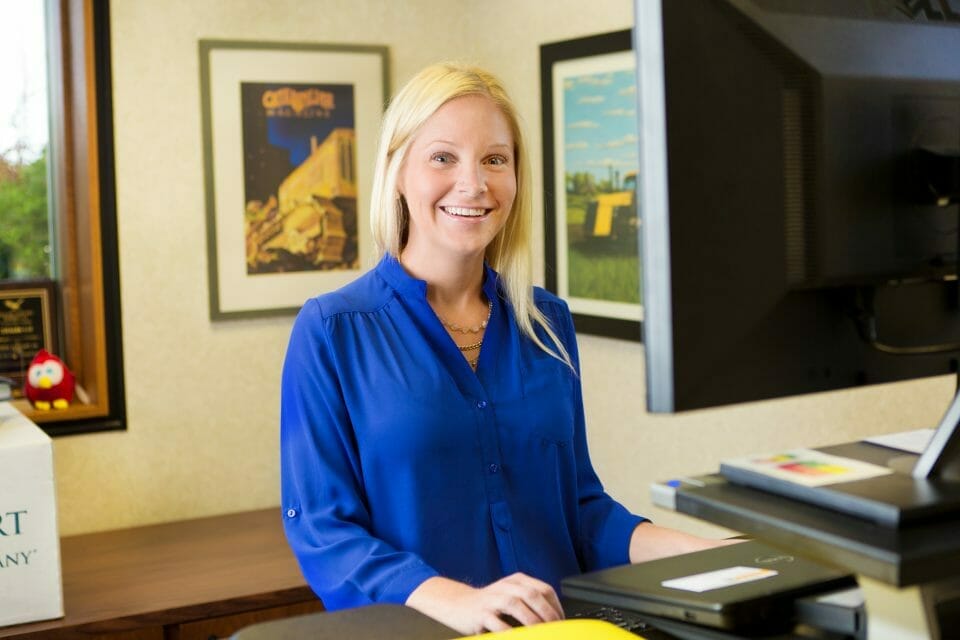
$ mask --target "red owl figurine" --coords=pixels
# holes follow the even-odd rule
[[[39,410],[60,409],[65,409],[73,398],[75,386],[75,376],[60,359],[42,348],[32,360],[28,369],[24,389],[25,394],[33,406]]]

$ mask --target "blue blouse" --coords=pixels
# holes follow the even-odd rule
[[[517,571],[542,579],[558,590],[563,576],[627,563],[630,534],[643,518],[633,515],[605,493],[588,457],[580,381],[564,363],[546,354],[518,331],[511,308],[498,293],[497,274],[487,266],[482,290],[494,305],[474,374],[426,300],[426,283],[410,277],[396,260],[388,256],[373,270],[339,290],[308,300],[294,323],[281,379],[281,482],[284,525],[288,540],[310,586],[331,610],[376,602],[401,603],[425,580],[438,574],[480,587]],[[538,288],[534,298],[579,368],[572,318],[564,301]]]

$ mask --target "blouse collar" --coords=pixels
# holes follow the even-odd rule
[[[403,267],[397,258],[389,254],[385,254],[377,266],[376,271],[389,285],[402,294],[413,294],[425,298],[427,290],[427,283],[410,275]],[[488,263],[484,261],[484,278],[482,289],[488,300],[495,300],[497,296],[497,284],[500,276]]]

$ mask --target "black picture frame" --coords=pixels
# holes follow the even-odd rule
[[[568,300],[578,332],[634,341],[642,341],[642,304],[636,183],[639,170],[639,148],[637,144],[637,88],[631,29],[543,44],[540,48],[544,200],[545,288]],[[585,130],[591,127],[599,135],[610,135],[615,117],[618,131],[631,127],[634,133],[619,140],[582,140],[573,143],[587,150],[602,144],[621,144],[626,153],[631,149],[637,161],[633,169],[621,172],[615,165],[621,160],[609,160],[607,185],[599,177],[593,184],[599,188],[592,196],[566,189],[568,181],[574,184],[587,182],[570,179],[566,144],[558,149],[558,140],[566,140],[566,129],[573,131],[578,124]],[[580,111],[572,105],[568,114],[565,102],[574,96],[574,84],[595,81],[602,90],[589,98],[599,101],[613,98],[622,106],[611,105],[602,121],[571,121]],[[612,93],[618,85],[624,91],[626,82],[632,89],[632,100],[621,99],[622,95]],[[629,300],[632,291],[636,291],[636,301]],[[634,175],[631,189],[629,176]],[[591,202],[597,203],[591,213]],[[608,292],[589,288],[600,287]]]
[[[345,285],[376,262],[372,236],[367,225],[366,196],[370,191],[379,123],[389,96],[389,50],[382,45],[201,39],[198,44],[199,53],[207,229],[209,312],[211,321],[294,315],[307,298]],[[335,132],[325,131],[307,160],[291,166],[289,151],[265,142],[267,111],[277,111],[282,118],[315,114],[314,121],[326,121],[338,110],[349,114]],[[266,174],[274,189],[246,201],[245,179],[256,173]],[[328,166],[324,174],[337,176],[340,195],[329,196],[331,189],[316,177],[318,165]],[[279,265],[284,256],[296,258],[296,267],[269,268],[257,258],[264,252]],[[318,229],[335,229],[332,245],[342,238],[353,250],[333,251]],[[283,239],[297,228],[296,218],[310,231],[296,234],[299,250],[290,252]],[[346,108],[333,98],[333,91],[346,85],[350,100]],[[263,167],[256,172],[245,167],[246,156],[258,157]],[[261,101],[248,99],[259,91],[265,95]],[[284,183],[295,197],[284,198]],[[270,243],[280,244],[269,252],[263,248]],[[352,168],[341,173],[335,170],[347,164]],[[309,140],[306,132],[297,137]]]

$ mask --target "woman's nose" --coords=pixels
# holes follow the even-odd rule
[[[476,167],[464,166],[458,179],[458,187],[461,192],[473,196],[477,196],[487,191],[486,177],[481,167]]]

